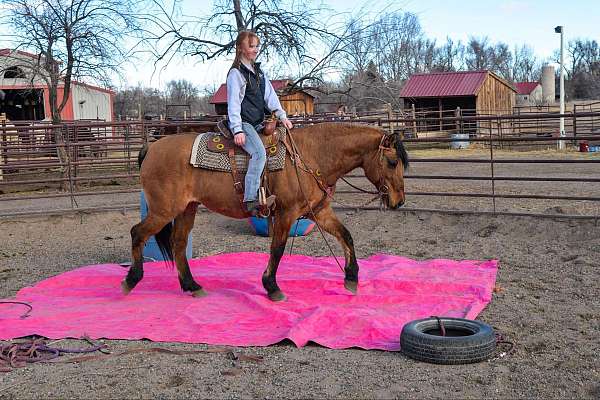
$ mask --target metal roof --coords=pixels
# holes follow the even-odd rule
[[[529,94],[541,83],[537,82],[517,82],[515,83],[515,87],[516,89],[518,94],[523,95]]]
[[[471,71],[449,72],[417,74],[412,75],[403,87],[400,93],[400,98],[441,97],[468,96],[476,96],[481,86],[489,74],[492,75],[510,87],[513,88],[503,80],[491,72],[486,70],[480,71]]]
[[[226,84],[222,84],[215,93],[214,93],[209,102],[211,104],[227,104],[227,89]],[[275,91],[278,91],[284,88],[288,85],[289,80],[271,80],[271,83]]]

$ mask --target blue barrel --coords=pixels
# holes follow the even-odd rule
[[[289,233],[289,236],[302,236],[306,235],[311,232],[315,225],[315,224],[311,219],[300,218],[292,226]],[[255,234],[262,236],[269,236],[269,227],[268,218],[250,217],[248,220]]]
[[[158,261],[164,261],[164,258],[159,248],[154,236],[151,236],[146,243],[144,247],[143,254],[144,258],[152,259]],[[145,200],[144,192],[142,190],[140,193],[140,204],[141,218],[142,220],[146,217],[148,210],[147,204]],[[186,250],[186,256],[188,260],[192,258],[192,232],[188,236],[188,240]]]

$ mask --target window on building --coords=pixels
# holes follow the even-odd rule
[[[7,68],[4,71],[4,78],[7,79],[22,78],[26,78],[24,71],[20,68],[16,66],[11,67]]]

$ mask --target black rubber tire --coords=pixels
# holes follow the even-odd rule
[[[457,318],[439,317],[448,333],[462,336],[443,336],[426,332],[439,330],[438,318],[429,318],[412,321],[403,327],[400,338],[401,350],[408,357],[421,361],[438,364],[463,364],[480,362],[489,359],[496,349],[496,337],[492,327],[482,322]]]

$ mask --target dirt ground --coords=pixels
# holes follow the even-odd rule
[[[493,259],[500,260],[496,292],[491,303],[479,316],[516,345],[513,353],[474,365],[442,366],[416,362],[399,353],[356,349],[332,350],[313,345],[298,349],[290,341],[267,347],[231,348],[237,354],[263,357],[261,362],[247,361],[221,352],[181,355],[140,351],[72,364],[35,364],[0,375],[0,399],[43,398],[436,398],[600,398],[600,238],[598,221],[562,220],[521,217],[458,216],[423,212],[346,211],[337,213],[353,234],[359,259],[381,252],[414,258]],[[0,220],[0,298],[13,297],[20,288],[82,265],[127,261],[129,257],[129,229],[140,218],[137,211]],[[252,235],[248,223],[201,211],[197,217],[193,235],[193,257],[238,251],[268,251],[268,239]],[[211,350],[214,346],[106,340],[113,354],[125,350],[160,347],[175,350]],[[328,249],[317,232],[295,239],[295,253],[328,256]],[[65,340],[55,346],[86,346],[83,341]]]

